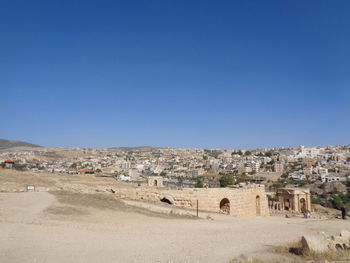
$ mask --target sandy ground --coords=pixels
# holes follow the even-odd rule
[[[350,221],[332,220],[317,221],[294,218],[289,219],[278,217],[247,219],[238,219],[230,216],[220,215],[215,216],[214,220],[196,219],[186,217],[161,215],[138,208],[129,207],[117,199],[111,194],[87,194],[62,191],[55,192],[0,193],[0,262],[228,262],[235,257],[241,254],[257,256],[265,255],[275,247],[285,243],[298,240],[302,234],[323,231],[330,233],[337,233],[341,229],[350,229]]]

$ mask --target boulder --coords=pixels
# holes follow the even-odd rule
[[[321,253],[326,252],[329,250],[329,245],[328,247],[329,242],[325,236],[323,235],[304,235],[301,240],[302,244],[302,249],[305,250],[309,250],[315,252]]]
[[[303,236],[301,241],[302,245],[302,251],[306,251],[309,250],[314,252],[321,253],[326,252],[330,250],[335,251],[340,249],[341,250],[346,250],[350,249],[350,232],[346,230],[342,230],[338,236],[327,236],[325,233],[321,232],[317,233],[319,234],[311,235],[305,235]]]

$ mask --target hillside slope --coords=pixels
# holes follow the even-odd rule
[[[5,149],[17,147],[41,147],[41,146],[25,142],[19,141],[13,141],[4,139],[0,139],[0,149]]]

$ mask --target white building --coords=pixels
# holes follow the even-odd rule
[[[126,176],[123,174],[122,173],[119,177],[119,180],[122,181],[131,181],[131,177],[130,176]]]
[[[251,161],[247,163],[248,168],[249,167],[254,171],[258,172],[260,168],[260,163],[255,161]]]
[[[303,174],[297,174],[291,173],[289,177],[295,180],[305,180],[306,178],[307,177]]]
[[[299,151],[298,156],[303,158],[307,157],[309,158],[313,158],[318,157],[316,156],[320,154],[320,149],[313,147],[308,147],[300,146],[300,153]]]
[[[324,174],[323,173],[320,177],[321,181],[323,182],[327,182],[342,181],[346,181],[346,177],[334,176],[328,176]]]

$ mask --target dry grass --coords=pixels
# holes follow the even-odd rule
[[[302,251],[301,241],[290,243],[289,244],[273,248],[269,259],[259,258],[251,258],[245,259],[241,257],[231,260],[230,263],[243,263],[247,262],[254,263],[279,263],[283,262],[288,263],[321,262],[325,260],[329,262],[350,262],[350,250],[345,250],[329,251],[325,253],[319,253],[311,251]]]
[[[333,261],[341,261],[350,262],[350,251],[348,250],[338,250],[336,251],[331,251],[324,253],[318,253],[310,251],[305,251],[301,257],[307,261],[311,261],[309,260],[316,261],[324,260]]]
[[[345,262],[350,262],[350,250],[341,250],[333,251],[329,250],[328,252],[322,253],[312,251],[308,250],[302,250],[301,240],[293,243],[287,244],[289,245],[280,246],[274,249],[274,253],[282,259],[275,262],[279,262],[297,263],[308,262],[317,262],[326,260],[330,262],[338,261]],[[265,262],[271,262],[270,260]]]
[[[52,191],[51,194],[55,195],[58,202],[63,206],[57,207],[53,207],[46,209],[46,212],[53,214],[61,214],[80,215],[89,214],[88,209],[90,208],[104,210],[109,210],[117,212],[132,213],[137,213],[148,216],[155,217],[167,218],[172,219],[176,218],[179,219],[198,219],[191,216],[160,213],[155,212],[142,208],[137,207],[129,206],[117,199],[114,195],[106,193],[84,193],[65,191]]]

